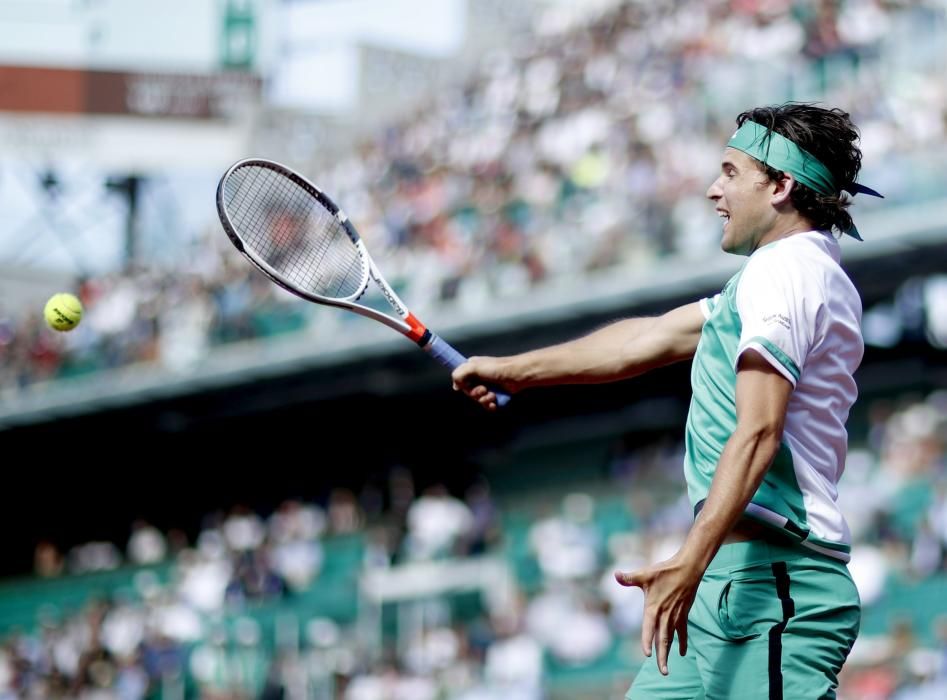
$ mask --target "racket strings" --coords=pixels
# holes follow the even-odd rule
[[[287,280],[301,289],[323,297],[342,299],[359,294],[365,278],[365,262],[343,224],[306,189],[277,171],[259,166],[251,165],[234,170],[224,185],[225,208],[233,226],[249,249]]]

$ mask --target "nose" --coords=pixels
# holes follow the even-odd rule
[[[711,184],[706,193],[706,197],[714,201],[718,200],[722,195],[722,189],[719,184],[721,178],[719,177]]]

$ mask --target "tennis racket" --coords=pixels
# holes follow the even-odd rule
[[[439,362],[451,370],[466,362],[466,357],[430,330],[413,315],[383,277],[356,230],[344,213],[327,195],[305,178],[281,164],[263,159],[244,159],[232,165],[219,181],[216,197],[218,214],[225,231],[238,250],[274,282],[295,295],[315,303],[346,309],[384,324],[408,337]],[[373,281],[396,314],[391,315],[358,303]],[[499,406],[505,406],[511,397],[505,392],[491,387]]]

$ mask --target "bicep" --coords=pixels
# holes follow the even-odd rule
[[[742,428],[755,432],[774,434],[777,438],[781,437],[790,398],[794,388],[792,383],[756,350],[745,350],[739,358],[736,386],[736,408],[738,429]]]
[[[681,360],[693,357],[697,348],[705,318],[698,301],[671,310],[658,318],[655,329],[667,351],[669,356],[676,360]]]

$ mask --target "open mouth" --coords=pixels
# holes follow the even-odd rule
[[[716,210],[719,217],[723,219],[723,226],[726,227],[730,220],[729,212],[720,209]]]

